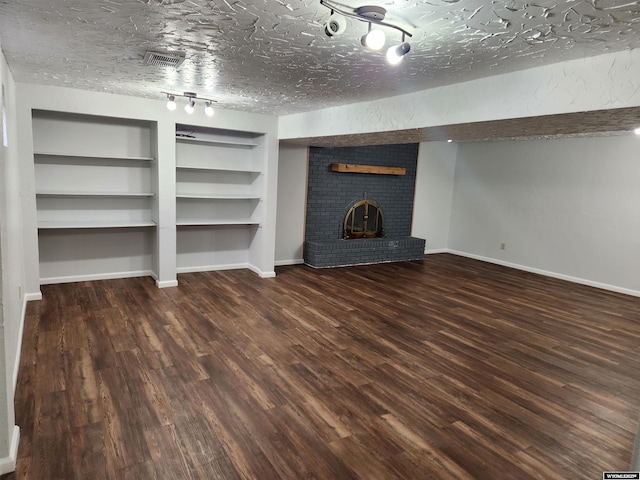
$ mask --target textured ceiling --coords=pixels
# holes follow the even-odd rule
[[[316,0],[3,0],[0,4],[0,35],[2,46],[16,81],[69,87],[151,98],[162,98],[160,90],[191,91],[218,101],[221,108],[281,115],[385,97],[545,64],[640,47],[640,6],[638,1],[592,0],[485,1],[481,0],[391,0],[374,3],[387,8],[387,19],[412,33],[410,55],[397,67],[387,66],[382,52],[365,52],[358,43],[367,26],[351,18],[345,34],[327,38],[323,28],[330,12]],[[142,65],[146,50],[184,53],[187,59],[179,69]],[[386,29],[388,44],[401,41],[397,30]],[[343,0],[351,8],[375,2]]]

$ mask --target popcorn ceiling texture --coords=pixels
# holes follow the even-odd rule
[[[329,39],[322,30],[330,12],[316,0],[213,0],[23,0],[0,3],[0,41],[16,81],[161,99],[160,90],[191,91],[217,100],[221,108],[281,115],[385,97],[566,60],[640,47],[640,5],[635,1],[595,0],[539,1],[427,0],[371,2],[342,1],[352,7],[368,4],[382,4],[388,11],[387,18],[413,33],[411,52],[398,68],[386,65],[383,52],[365,52],[358,43],[367,26],[351,19],[346,33]],[[147,50],[185,53],[186,61],[180,69],[144,66],[142,60]],[[386,29],[387,45],[399,43],[401,37],[394,29]]]

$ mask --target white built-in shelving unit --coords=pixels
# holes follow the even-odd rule
[[[33,165],[39,276],[40,284],[152,275],[161,287],[177,285],[177,273],[238,268],[248,268],[265,277],[273,276],[273,254],[274,226],[267,223],[266,190],[266,176],[268,160],[267,133],[186,125],[161,118],[155,121],[37,109],[32,109]]]
[[[265,161],[264,136],[260,134],[184,125],[176,125],[176,215],[177,237],[177,271],[182,272],[251,267],[251,259],[257,255],[255,251],[259,248],[254,240],[263,219],[263,172]]]
[[[157,220],[157,172],[154,152],[156,131],[154,122],[34,110],[32,116],[33,130],[35,184],[39,253],[40,283],[50,283],[142,275],[154,275],[155,258],[157,254],[156,224]]]

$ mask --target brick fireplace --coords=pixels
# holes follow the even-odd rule
[[[422,259],[426,240],[411,237],[411,231],[417,162],[418,144],[404,144],[358,147],[310,148],[309,161],[304,258],[306,264],[319,268]],[[345,221],[353,207],[364,204],[375,205],[384,221],[383,236],[365,235],[354,235],[345,239]],[[404,174],[357,173],[331,170],[332,164],[345,164],[385,168],[396,167],[391,170],[403,170]]]

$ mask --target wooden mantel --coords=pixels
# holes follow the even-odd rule
[[[406,175],[406,168],[398,167],[391,167],[367,165],[336,163],[335,163],[331,163],[331,170],[337,172],[362,173],[396,175]]]

